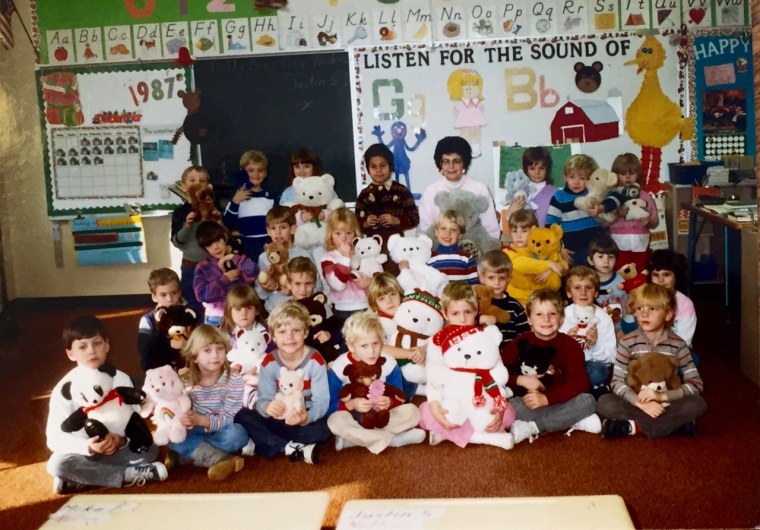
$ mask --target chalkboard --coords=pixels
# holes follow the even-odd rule
[[[337,194],[345,201],[353,201],[357,198],[352,115],[349,81],[348,55],[344,52],[259,56],[199,61],[194,65],[195,84],[202,94],[201,110],[212,120],[209,135],[201,145],[202,164],[210,171],[212,181],[222,196],[233,189],[240,156],[245,150],[256,149],[265,153],[269,161],[267,184],[270,190],[279,193],[287,186],[287,176],[290,153],[300,147],[310,147],[319,154],[324,170],[335,177]]]

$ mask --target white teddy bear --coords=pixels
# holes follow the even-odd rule
[[[427,344],[430,338],[443,327],[444,321],[440,304],[438,299],[430,293],[418,289],[405,295],[401,303],[394,314],[393,319],[396,329],[389,339],[390,344],[405,349],[413,349]],[[423,385],[427,380],[425,366],[406,360],[399,360],[399,365],[405,380],[419,384],[417,394],[423,394],[425,390]]]
[[[573,308],[573,314],[577,322],[577,329],[576,340],[580,343],[582,348],[586,349],[586,340],[585,338],[590,328],[598,322],[595,316],[595,306],[580,306],[574,303]]]
[[[640,220],[648,220],[649,216],[646,202],[640,197],[641,193],[641,187],[637,184],[633,184],[623,189],[623,194],[626,198],[624,205],[627,209],[627,212],[625,216],[625,221]]]
[[[295,205],[290,206],[296,216],[297,226],[294,241],[295,246],[307,249],[323,244],[325,235],[327,218],[332,211],[343,206],[344,202],[337,196],[334,190],[335,180],[331,175],[325,174],[320,176],[304,177],[296,177],[293,181],[296,197]],[[309,218],[308,222],[303,219],[304,215]]]
[[[440,296],[442,290],[448,282],[448,277],[444,274],[426,263],[432,255],[432,241],[428,236],[421,234],[415,237],[410,237],[393,234],[389,238],[387,247],[391,258],[395,263],[408,262],[409,267],[400,270],[397,280],[406,293],[419,289],[430,292],[435,296]]]
[[[576,198],[574,202],[575,207],[587,213],[592,204],[601,204],[605,199],[609,191],[618,184],[618,175],[603,168],[597,168],[589,177],[586,187],[588,194],[584,196]],[[607,213],[600,213],[597,217],[597,219],[611,225],[616,218],[612,211]]]
[[[232,334],[236,337],[236,346],[227,353],[227,358],[233,368],[239,366],[241,375],[245,383],[244,399],[243,403],[246,408],[253,409],[258,394],[257,387],[259,380],[259,371],[263,360],[266,354],[267,347],[270,340],[269,334],[255,328],[248,330],[236,327]]]
[[[383,264],[387,262],[388,258],[385,254],[382,254],[382,238],[378,235],[361,238],[357,237],[353,239],[354,249],[354,254],[351,258],[351,268],[371,278],[376,274],[383,272]]]
[[[441,348],[443,369],[439,366],[437,392],[427,396],[429,400],[438,400],[446,411],[447,421],[460,426],[468,420],[474,431],[470,442],[493,445],[510,450],[513,446],[512,434],[503,431],[489,433],[484,430],[494,419],[493,410],[505,411],[508,406],[506,399],[512,395],[506,388],[508,372],[501,359],[499,348],[502,338],[501,333],[496,326],[470,326],[448,325],[433,337],[433,342]]]
[[[276,394],[274,399],[281,402],[286,405],[286,410],[280,419],[285,419],[294,415],[299,414],[305,409],[305,403],[303,394],[304,384],[304,373],[303,369],[291,370],[283,366],[280,369],[280,375],[278,383],[280,389]]]

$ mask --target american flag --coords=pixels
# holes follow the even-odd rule
[[[11,24],[12,16],[15,10],[15,5],[14,0],[0,0],[0,43],[6,50],[10,50],[14,46],[14,42]]]

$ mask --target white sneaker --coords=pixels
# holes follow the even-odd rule
[[[389,445],[392,447],[399,447],[407,445],[418,444],[425,440],[425,431],[418,428],[414,428],[394,435]]]
[[[440,444],[443,440],[444,442],[444,438],[440,435],[431,430],[430,432],[429,430],[429,445],[434,446]]]
[[[255,444],[253,440],[249,439],[249,440],[246,445],[246,446],[241,449],[241,455],[244,456],[253,456],[255,453]]]
[[[539,430],[535,422],[529,421],[515,420],[510,427],[510,433],[512,434],[514,445],[516,445],[527,439],[529,440],[529,443],[533,443],[539,434]]]
[[[573,431],[576,430],[597,434],[601,432],[602,426],[600,418],[597,414],[593,413],[575,423],[565,434],[566,436],[570,436]]]
[[[159,462],[155,462],[150,464],[143,464],[126,468],[124,475],[124,485],[136,485],[141,486],[148,482],[158,482],[166,480],[168,476],[168,472],[164,464]]]
[[[302,461],[311,464],[317,464],[319,461],[319,451],[316,444],[308,444],[308,445],[291,441],[284,447],[284,452],[292,462]]]
[[[346,448],[355,447],[355,444],[347,439],[342,437],[336,436],[335,443],[335,450],[340,451]]]

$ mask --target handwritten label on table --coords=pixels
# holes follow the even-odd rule
[[[442,518],[444,512],[444,508],[399,508],[377,509],[343,509],[336,530],[423,530],[431,520]]]

